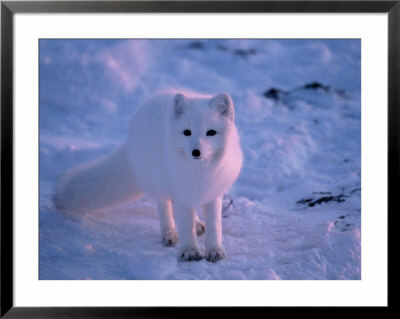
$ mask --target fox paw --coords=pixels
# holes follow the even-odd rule
[[[219,247],[218,247],[211,250],[207,253],[207,261],[212,262],[216,262],[221,260],[225,258],[226,256],[225,252],[224,252],[223,248]]]
[[[205,227],[204,223],[200,222],[202,221],[197,221],[196,224],[196,232],[197,236],[201,236],[205,231]]]
[[[164,245],[164,246],[168,247],[172,247],[173,246],[177,243],[179,239],[177,234],[176,231],[172,230],[170,231],[168,231],[164,232],[162,240]]]
[[[180,252],[180,259],[184,261],[197,261],[202,259],[203,258],[197,248],[188,248]]]

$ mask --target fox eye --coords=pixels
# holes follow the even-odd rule
[[[191,131],[187,129],[183,131],[183,134],[186,136],[191,136]]]
[[[208,136],[212,136],[216,135],[217,132],[214,130],[208,130],[206,134]]]

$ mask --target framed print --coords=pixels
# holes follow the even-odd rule
[[[1,1],[1,150],[1,317],[57,317],[188,317],[191,311],[221,313],[232,307],[243,314],[254,308],[268,312],[270,307],[378,307],[389,309],[388,236],[389,212],[396,210],[394,196],[399,184],[398,114],[399,96],[399,27],[400,5],[398,1],[28,1]]]

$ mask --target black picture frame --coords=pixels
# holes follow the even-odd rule
[[[193,309],[173,307],[163,308],[129,307],[15,307],[13,301],[13,21],[15,13],[77,13],[160,12],[166,13],[213,12],[240,12],[253,13],[257,12],[280,13],[388,13],[388,165],[388,218],[397,211],[397,191],[399,187],[399,137],[400,75],[400,0],[395,1],[1,1],[1,282],[1,318],[132,318],[163,317],[168,318],[187,317],[193,314],[200,315],[225,316],[227,309],[223,307],[211,309],[207,307]],[[234,309],[234,314],[249,316],[249,309],[242,307]],[[300,316],[307,308],[292,307],[288,309]],[[263,307],[251,308],[266,313],[271,310]],[[388,306],[379,309],[388,310],[392,303],[389,293]],[[388,222],[389,228],[393,227],[393,223]],[[329,311],[337,312],[337,308]],[[389,230],[389,235],[394,232]]]

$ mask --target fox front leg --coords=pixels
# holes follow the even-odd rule
[[[174,205],[174,210],[177,222],[181,248],[180,249],[180,259],[186,261],[196,261],[201,259],[202,257],[198,248],[197,244],[197,240],[196,221],[197,223],[196,213],[194,209],[178,204]]]
[[[218,197],[218,198],[204,205],[205,224],[206,232],[206,237],[205,241],[206,247],[206,257],[208,261],[215,262],[224,259],[226,255],[222,246],[222,227],[221,223],[222,207],[222,197]]]

